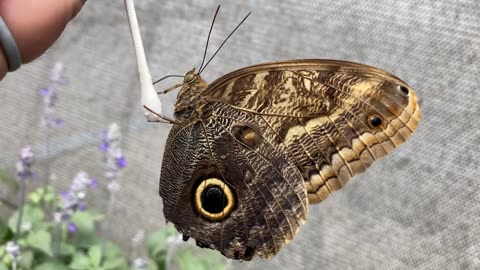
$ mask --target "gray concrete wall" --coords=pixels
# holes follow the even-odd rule
[[[254,12],[243,27],[236,33],[203,74],[207,82],[240,67],[268,61],[299,58],[328,58],[350,60],[377,66],[393,73],[409,83],[422,99],[423,119],[417,132],[406,144],[359,176],[325,202],[311,208],[308,221],[294,241],[272,260],[233,264],[234,269],[428,269],[480,269],[480,168],[480,79],[480,2],[475,0],[449,1],[266,1],[224,1],[212,36],[210,50],[214,50],[249,10]],[[163,149],[169,126],[164,124],[149,124],[144,121],[141,111],[133,51],[122,1],[89,1],[81,13],[69,26],[60,39],[46,55],[0,82],[0,127],[0,167],[12,170],[19,147],[30,143],[39,156],[38,169],[42,175],[48,163],[59,178],[55,184],[59,189],[65,188],[76,172],[81,169],[102,180],[103,172],[102,156],[98,149],[101,132],[112,121],[118,122],[124,133],[125,154],[129,164],[122,177],[122,187],[115,210],[113,236],[115,241],[127,246],[137,227],[153,230],[164,226],[161,201],[157,193]],[[168,1],[138,0],[138,13],[150,68],[154,78],[170,74],[183,74],[200,63],[208,29],[217,1]],[[42,104],[37,90],[48,83],[49,70],[56,61],[63,61],[69,83],[61,87],[58,113],[65,121],[65,127],[55,132],[51,156],[46,155],[44,130],[40,123]],[[102,205],[103,192],[96,192],[91,196],[93,204]],[[163,100],[172,107],[176,96],[173,92]],[[157,87],[164,88],[176,82],[170,79]]]

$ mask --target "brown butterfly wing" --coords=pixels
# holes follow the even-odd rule
[[[387,154],[407,140],[417,127],[421,114],[416,94],[406,83],[389,73],[373,67],[349,62],[333,60],[295,60],[252,66],[232,72],[216,80],[203,91],[202,95],[215,107],[226,105],[232,110],[245,113],[251,113],[267,138],[291,160],[302,174],[310,203],[317,203],[324,200],[331,192],[340,188],[353,176],[364,171],[377,159]]]
[[[210,103],[212,111],[208,117],[196,120],[184,125],[174,125],[168,137],[163,160],[160,184],[160,194],[163,199],[164,212],[166,219],[174,223],[176,228],[185,236],[193,237],[199,246],[218,250],[228,258],[249,260],[255,255],[268,258],[278,253],[282,246],[293,238],[306,218],[308,209],[308,199],[301,175],[296,167],[284,153],[268,140],[271,135],[256,122],[256,115],[236,110],[222,103]],[[218,179],[222,182],[220,187],[228,186],[233,192],[233,210],[225,213],[224,217],[218,220],[210,218],[198,211],[192,198],[205,179]]]
[[[172,128],[166,145],[160,183],[160,194],[163,198],[165,218],[173,222],[179,231],[196,239],[199,245],[219,250],[229,258],[249,260],[254,255],[267,258],[276,254],[298,231],[308,212],[307,204],[323,201],[331,192],[340,188],[354,175],[364,171],[375,160],[387,154],[406,140],[416,128],[421,117],[416,95],[410,87],[393,75],[372,67],[346,62],[326,60],[298,60],[253,66],[235,71],[220,78],[202,90],[198,90],[198,97],[194,114]],[[221,184],[215,188],[232,191],[234,206],[226,212],[214,212],[223,218],[211,218],[200,210],[195,195],[201,188],[201,183],[207,183],[206,179],[217,179]],[[208,206],[208,201],[201,200],[202,207]],[[187,98],[179,98],[180,104],[186,103]]]

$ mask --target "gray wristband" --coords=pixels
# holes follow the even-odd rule
[[[9,71],[15,71],[20,67],[22,63],[22,59],[21,54],[18,48],[14,38],[8,28],[8,27],[2,17],[0,15],[0,46],[3,50],[7,61]]]

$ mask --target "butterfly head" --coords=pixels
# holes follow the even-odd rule
[[[195,82],[199,77],[199,73],[198,75],[195,71],[195,68],[191,69],[193,70],[188,71],[184,77],[183,83],[188,85],[191,84],[195,83]]]
[[[186,73],[180,90],[177,96],[177,99],[175,107],[175,114],[174,112],[176,118],[182,120],[190,118],[195,114],[195,109],[199,107],[197,105],[202,90],[206,88],[207,84],[196,71],[194,67],[193,69]]]

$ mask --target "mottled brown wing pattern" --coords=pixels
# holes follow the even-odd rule
[[[172,221],[181,233],[195,239],[200,246],[216,249],[229,258],[248,260],[255,254],[266,259],[278,253],[282,246],[293,238],[307,217],[308,207],[308,199],[301,174],[280,149],[267,142],[268,133],[262,135],[262,129],[255,122],[255,115],[238,111],[220,103],[214,113],[202,121],[196,121],[185,126],[174,125],[167,141],[162,168],[160,187],[160,193],[164,201],[164,213],[167,220]],[[191,197],[200,181],[214,177],[220,179],[233,190],[236,200],[236,208],[223,219],[216,222],[205,218],[198,214],[193,205]],[[239,135],[239,130],[249,125],[259,137],[251,144],[245,143]]]
[[[387,72],[365,65],[333,60],[295,60],[247,67],[228,74],[208,85],[193,71],[188,72],[176,102],[175,117],[180,123],[174,125],[167,140],[161,173],[160,194],[163,199],[165,216],[186,237],[193,237],[199,246],[216,249],[229,258],[248,260],[255,255],[264,258],[272,257],[295,236],[308,215],[308,203],[317,203],[326,199],[330,193],[343,187],[350,178],[364,171],[376,160],[386,155],[405,141],[415,130],[421,117],[418,101],[414,91],[404,82]]]
[[[416,128],[421,117],[418,101],[414,91],[405,83],[396,77],[384,71],[372,67],[348,62],[329,60],[300,60],[254,66],[239,70],[223,77],[211,84],[202,95],[213,103],[218,102],[226,104],[237,110],[259,115],[265,127],[271,129],[271,137],[276,143],[291,158],[303,175],[310,203],[316,203],[324,200],[331,192],[340,188],[353,176],[364,171],[377,159],[389,153],[407,139]],[[378,126],[372,126],[370,117],[378,117],[381,122]]]

